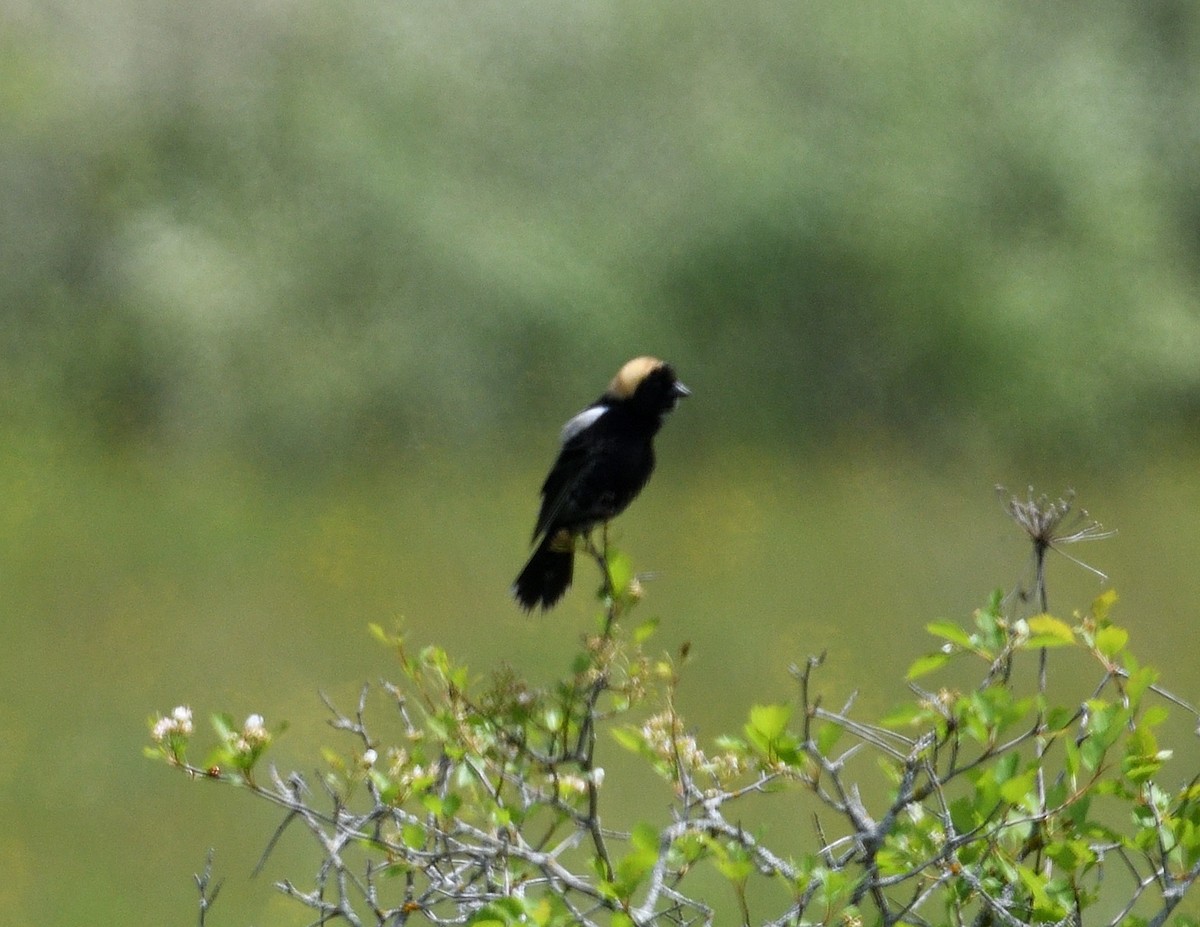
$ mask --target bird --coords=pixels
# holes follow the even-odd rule
[[[622,513],[647,483],[656,465],[652,440],[680,399],[692,395],[670,364],[651,356],[639,356],[622,365],[603,395],[564,424],[560,435],[561,449],[541,488],[541,505],[531,540],[537,547],[511,587],[512,594],[525,611],[552,609],[572,583],[576,540]]]

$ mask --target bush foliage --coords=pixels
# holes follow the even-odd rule
[[[277,887],[313,912],[317,924],[708,924],[737,921],[743,924],[1165,924],[1200,874],[1200,776],[1169,787],[1163,780],[1171,754],[1156,738],[1171,703],[1190,711],[1129,649],[1129,632],[1114,620],[1115,593],[1109,590],[1068,621],[1045,612],[1045,554],[1071,540],[1102,536],[1085,514],[1031,495],[1008,508],[1033,541],[1035,581],[1026,593],[992,596],[965,625],[940,620],[927,627],[940,646],[910,665],[912,699],[878,720],[859,718],[853,702],[829,709],[817,691],[818,656],[793,669],[797,693],[790,704],[752,704],[741,730],[702,743],[681,715],[677,686],[689,663],[687,646],[670,655],[651,653],[656,626],[632,620],[642,590],[625,557],[608,550],[602,614],[566,673],[550,686],[534,687],[510,668],[479,679],[434,644],[413,650],[403,636],[374,630],[396,653],[400,682],[382,684],[394,718],[368,718],[368,686],[349,714],[330,704],[332,726],[350,739],[347,747],[325,751],[320,779],[262,768],[273,735],[256,714],[239,727],[224,715],[213,719],[219,741],[203,764],[192,760],[193,721],[186,706],[152,720],[152,754],[196,779],[234,785],[285,810],[279,832],[298,824],[312,836],[318,857],[313,876]],[[610,802],[641,786],[604,773],[603,758],[626,750],[670,786],[670,813],[618,827],[609,820]],[[816,804],[810,846],[769,823],[784,818],[801,793]],[[202,925],[216,893],[209,865],[199,881]],[[976,683],[925,687],[951,671]],[[396,737],[378,733],[400,719]]]

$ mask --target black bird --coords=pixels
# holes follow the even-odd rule
[[[525,610],[552,608],[571,584],[576,539],[621,513],[644,487],[653,472],[655,461],[652,440],[679,399],[691,395],[668,363],[645,355],[629,361],[617,373],[602,396],[564,425],[561,435],[561,450],[541,489],[542,502],[532,539],[538,546],[512,586],[513,595]]]

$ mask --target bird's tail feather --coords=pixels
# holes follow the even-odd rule
[[[572,537],[563,537],[566,531],[544,538],[516,579],[512,587],[512,593],[520,605],[528,612],[540,606],[544,611],[553,607],[571,585],[573,574],[574,550]]]

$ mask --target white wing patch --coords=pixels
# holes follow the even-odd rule
[[[566,443],[596,422],[609,408],[604,405],[598,405],[587,408],[566,422],[562,429],[560,438],[562,445]]]

